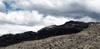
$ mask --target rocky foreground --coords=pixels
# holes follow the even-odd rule
[[[21,34],[15,34],[17,35],[10,34],[4,35],[0,37],[0,49],[99,49],[100,47],[100,23],[96,22],[84,23],[85,22],[72,21],[68,21],[70,22],[66,22],[65,24],[58,26],[54,25],[43,28],[36,33],[37,32],[33,32],[31,31],[25,32]]]

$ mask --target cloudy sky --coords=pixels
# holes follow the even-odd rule
[[[10,33],[17,34],[15,33],[20,33],[26,31],[31,31],[29,30],[36,31],[46,26],[53,25],[60,25],[66,22],[67,21],[73,20],[77,21],[92,22],[90,21],[94,22],[96,21],[100,22],[100,0],[0,0],[0,35]]]

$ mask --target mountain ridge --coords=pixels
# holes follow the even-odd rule
[[[79,40],[83,40],[83,42],[85,38],[86,40],[88,40],[86,39],[91,37],[88,35],[95,36],[94,33],[91,32],[95,32],[97,34],[95,31],[100,32],[100,31],[98,31],[100,28],[98,27],[100,27],[99,23],[90,22],[88,23],[81,22],[75,21],[68,21],[70,22],[66,22],[65,24],[59,26],[53,25],[54,26],[50,28],[48,27],[42,28],[42,29],[38,31],[37,35],[38,35],[35,40],[35,37],[34,39],[35,33],[36,32],[32,33],[31,31],[27,32],[24,32],[27,34],[24,34],[25,36],[23,39],[22,36],[23,38],[22,33],[21,35],[22,37],[21,36],[22,39],[22,41],[17,43],[11,44],[5,45],[7,46],[3,45],[3,46],[1,44],[1,47],[5,47],[6,48],[12,47],[13,49],[13,45],[18,45],[16,44],[21,45],[19,44],[24,43],[22,45],[25,43],[26,46],[28,43],[32,44],[30,43],[35,43],[36,45],[33,44],[28,47],[22,49],[27,49],[31,46],[32,47],[34,47],[34,49],[40,49],[38,47],[39,45],[36,44],[42,44],[40,47],[44,49],[48,49],[44,47],[42,47],[41,46],[45,44],[40,43],[44,41],[46,41],[44,43],[48,42],[47,43],[50,44],[48,41],[50,40],[51,41],[50,42],[54,41],[52,44],[56,45],[54,44],[54,43],[59,41],[57,40],[63,39],[61,40],[66,40],[72,38],[71,40],[73,40],[77,38]],[[30,36],[27,37],[27,36],[30,32],[33,34],[29,34],[33,36],[32,37]],[[60,29],[64,28],[66,30],[64,31],[63,29],[63,31],[56,28],[60,28]],[[46,46],[52,49],[56,47],[56,46],[52,48],[53,47],[50,47],[46,45],[44,46]],[[72,31],[69,32],[69,30],[72,30],[70,29],[74,29],[74,32]],[[59,47],[62,48],[64,48],[59,46],[58,45],[62,45],[60,44],[57,45],[58,47],[57,48]],[[34,38],[30,40],[31,39],[27,40],[24,39],[27,39],[30,38]],[[60,30],[56,32],[55,29]],[[78,32],[75,30],[80,30]],[[14,40],[11,41],[10,39],[10,42],[14,41],[15,42]],[[20,47],[19,45],[18,47],[14,47],[16,48]],[[64,42],[63,44],[67,42],[69,41]],[[60,41],[61,43],[64,41]],[[62,33],[65,32],[66,31],[66,33]],[[81,39],[83,38],[84,36],[84,39]],[[74,42],[75,41],[71,42],[74,43]],[[78,42],[77,39],[76,41]],[[69,33],[71,32],[71,34]],[[21,40],[20,38],[19,40]],[[49,39],[53,39],[51,40]],[[2,43],[1,41],[0,43]],[[24,47],[23,45],[22,47]],[[67,46],[66,48],[68,48]],[[68,25],[65,25],[66,24]],[[62,27],[63,26],[65,27]],[[67,31],[68,30],[68,33]],[[33,45],[35,46],[32,46]]]

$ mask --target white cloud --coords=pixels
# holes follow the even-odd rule
[[[14,10],[15,9],[16,10],[18,8],[26,10],[37,10],[35,9],[42,10],[46,10],[47,8],[47,11],[52,10],[63,11],[67,10],[71,8],[72,10],[73,5],[76,5],[80,3],[81,1],[79,0],[73,0],[75,1],[71,0],[6,0],[8,1],[4,0],[4,2],[8,3],[12,8]],[[80,2],[79,3],[79,1],[80,1]],[[80,5],[81,5],[82,4],[80,4]],[[74,6],[74,8],[75,8],[75,7]]]
[[[0,3],[1,6],[4,7],[4,2],[5,2],[12,7],[12,10],[15,10],[19,8],[19,9],[30,10],[37,10],[35,9],[39,10],[46,10],[47,11],[52,10],[56,10],[60,12],[70,11],[78,9],[80,10],[81,8],[85,8],[89,10],[91,9],[91,10],[95,11],[95,12],[99,10],[100,12],[100,7],[99,9],[100,3],[99,4],[100,0],[1,0]],[[2,3],[2,1],[3,1],[3,2]],[[94,10],[95,9],[97,10]],[[42,11],[42,12],[43,12],[44,11]]]
[[[13,34],[20,32],[29,31],[27,30],[37,31],[43,27],[51,25],[59,25],[65,23],[65,22],[70,20],[83,21],[88,22],[93,21],[97,21],[97,19],[99,19],[100,17],[99,15],[98,18],[96,18],[98,17],[94,14],[95,13],[100,13],[100,7],[99,9],[100,5],[99,0],[0,0],[0,32],[6,32],[4,33],[0,33],[1,34],[5,34],[10,32],[14,32]],[[8,11],[8,12],[6,11],[7,9]],[[92,12],[93,12],[95,12],[93,14]],[[96,14],[98,15],[100,14]]]
[[[91,21],[95,21],[97,20],[90,18],[92,17],[84,16],[85,17],[74,19],[76,18],[70,17],[57,16],[53,16],[49,15],[45,17],[44,18],[43,14],[40,14],[36,11],[28,12],[30,11],[16,11],[12,12],[8,13],[9,14],[3,13],[1,11],[0,16],[0,32],[3,32],[1,33],[0,34],[1,35],[11,33],[13,34],[25,32],[23,31],[35,31],[36,32],[40,29],[47,26],[52,25],[59,25],[63,24],[67,21],[74,20],[79,21],[83,21],[87,22]]]
[[[86,7],[87,9],[93,12],[95,12],[100,13],[100,2],[99,4],[100,0],[86,0],[86,3],[85,1],[86,4],[85,3]]]
[[[91,17],[92,17],[96,19],[96,17],[95,16],[89,16],[93,14],[92,13],[92,12],[96,13],[100,13],[99,10],[100,12],[99,4],[100,6],[99,1],[100,0],[3,0],[4,4],[5,2],[12,8],[8,10],[12,12],[13,11],[19,10],[26,11],[31,11],[35,10],[43,14],[48,15],[54,15],[61,16],[72,17],[76,17],[77,15],[77,17],[86,15],[90,15],[88,16]],[[83,14],[84,15],[79,15],[79,14]],[[71,15],[76,14],[73,16]]]
[[[17,11],[13,12],[9,12],[8,14],[4,13],[0,13],[1,16],[0,19],[2,21],[5,23],[6,22],[14,24],[24,25],[28,25],[28,24],[32,25],[36,23],[40,22],[43,16],[42,14],[38,14],[38,12],[34,11],[31,12],[27,11],[21,12],[23,11]],[[34,22],[34,23],[33,24],[33,22]]]
[[[2,1],[3,0],[0,0],[0,11],[5,12],[6,8],[6,7]]]
[[[12,34],[22,33],[26,31],[35,31],[36,32],[42,28],[46,26],[41,25],[33,26],[34,27],[30,26],[25,26],[17,25],[7,24],[3,24],[5,25],[0,25],[0,37],[2,35],[11,33]]]
[[[78,19],[74,19],[75,21],[79,21],[88,22],[96,22],[97,20],[92,18],[88,16],[83,16],[83,17]]]

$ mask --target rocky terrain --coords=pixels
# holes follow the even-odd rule
[[[17,35],[10,34],[4,35],[0,37],[0,49],[99,49],[100,47],[100,23],[98,22],[89,22],[89,23],[74,21],[68,21],[70,22],[66,22],[65,24],[57,26],[58,25],[54,25],[43,28],[36,33],[36,32],[29,31],[19,34],[15,34]]]

